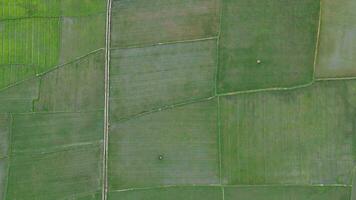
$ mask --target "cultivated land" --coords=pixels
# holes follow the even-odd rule
[[[328,0],[272,0],[268,1],[250,0],[152,0],[148,2],[140,0],[0,0],[0,200],[122,200],[193,200],[197,199],[216,200],[355,200],[356,125],[356,80],[352,63],[355,50],[353,39],[355,35],[353,24],[355,3],[351,0],[334,1]]]
[[[316,68],[316,76],[320,78],[328,78],[343,77],[356,76],[356,69],[355,65],[356,59],[356,24],[354,23],[356,19],[355,11],[356,7],[356,2],[351,0],[342,0],[338,1],[328,0],[324,0],[322,3],[320,38],[320,48]]]
[[[219,183],[219,150],[217,128],[217,104],[216,100],[210,100],[196,103],[185,106],[180,106],[118,123],[111,123],[109,139],[109,164],[108,173],[110,189],[114,191],[120,189],[168,185],[191,184],[199,184],[206,185]],[[158,158],[162,155],[162,159]]]
[[[270,1],[250,0],[224,0],[221,22],[221,33],[219,47],[219,62],[218,93],[258,89],[290,87],[311,82],[313,78],[313,65],[317,36],[319,13],[319,1],[311,0],[301,0],[297,1],[289,0],[274,0]]]
[[[181,43],[140,48],[120,49],[113,49],[111,55],[110,76],[110,93],[111,115],[111,121],[116,121],[133,115],[186,101],[202,98],[211,97],[214,93],[215,82],[214,80],[217,62],[216,57],[216,39],[209,40]]]
[[[189,40],[217,36],[219,21],[219,0],[153,0],[149,3],[139,0],[114,0],[112,7],[112,46],[119,47],[150,45],[165,42],[174,42],[180,40]]]

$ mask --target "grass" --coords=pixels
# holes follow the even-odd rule
[[[213,96],[215,83],[214,80],[217,60],[216,59],[216,39],[200,41],[185,43],[181,43],[140,48],[120,49],[112,49],[110,69],[110,105],[111,121],[117,121],[124,118],[147,111],[169,105],[189,100]]]
[[[356,113],[356,94],[355,96],[356,81],[345,81],[331,82],[326,81],[317,83],[311,87],[289,91],[278,91],[236,95],[236,96],[221,97],[220,103],[221,107],[222,160],[223,183],[232,185],[239,184],[344,184],[351,185],[351,174],[355,161],[355,155],[354,144],[356,140],[354,133],[355,128],[353,120]]]
[[[268,1],[252,0],[223,0],[222,16],[221,23],[221,32],[219,44],[219,62],[218,93],[225,93],[229,92],[280,87],[290,87],[305,84],[311,82],[313,78],[314,64],[314,58],[317,36],[319,13],[319,1],[313,0],[301,0],[297,1],[289,0],[285,1],[277,0]]]
[[[316,68],[316,76],[320,78],[345,77],[356,76],[356,70],[355,66],[356,58],[356,26],[354,22],[356,18],[354,11],[356,8],[356,2],[352,0],[343,0],[339,1],[327,0],[322,0],[321,18],[322,17],[321,23],[320,40],[319,53]]]
[[[199,184],[219,184],[218,134],[216,125],[217,105],[215,100],[191,104],[187,106],[178,107],[144,116],[131,120],[120,123],[111,123],[109,139],[109,149],[108,174],[110,191],[135,187],[148,187],[166,185]],[[164,159],[158,159],[161,154]]]
[[[147,45],[166,42],[186,40],[216,36],[217,35],[219,18],[219,0],[154,0],[149,3],[139,0],[123,0],[119,1],[113,1],[112,10],[112,40],[111,42],[113,47],[125,47],[141,45]]]

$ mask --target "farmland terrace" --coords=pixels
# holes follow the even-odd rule
[[[356,200],[356,64],[356,0],[350,0],[88,0],[0,0],[0,200],[313,200]]]

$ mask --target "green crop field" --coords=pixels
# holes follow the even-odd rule
[[[0,0],[0,200],[356,200],[356,63],[356,47],[355,0],[100,0]]]

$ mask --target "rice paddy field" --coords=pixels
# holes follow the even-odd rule
[[[243,200],[356,200],[356,64],[356,47],[355,0],[349,0],[171,0],[0,0],[0,200]]]

